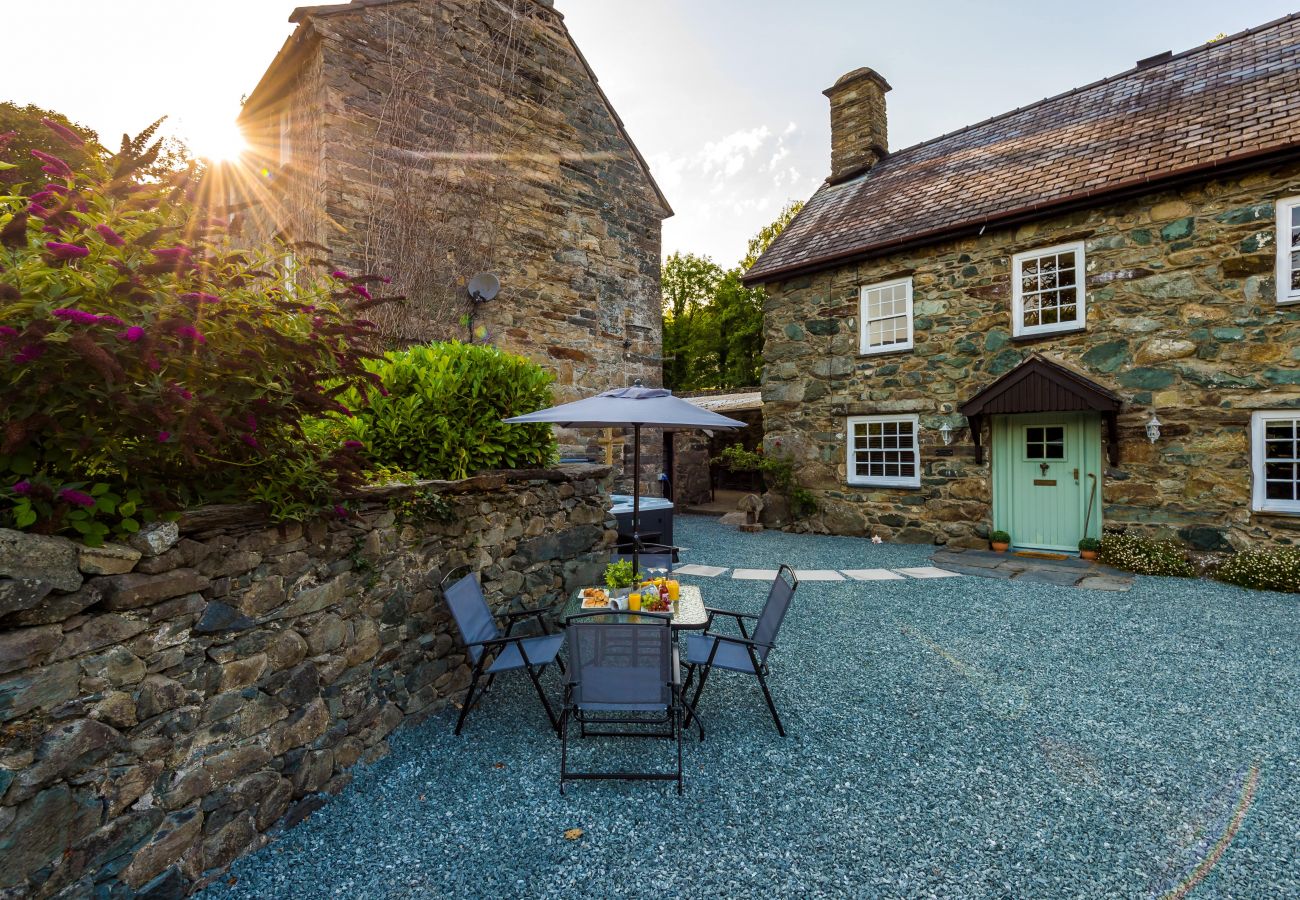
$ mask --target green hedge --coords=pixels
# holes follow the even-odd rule
[[[369,391],[367,399],[354,389],[339,398],[354,414],[342,420],[352,439],[362,442],[371,461],[378,466],[398,468],[425,478],[459,479],[483,470],[537,466],[553,463],[557,447],[550,425],[505,425],[502,419],[552,405],[552,375],[528,360],[490,346],[449,342],[389,352],[381,359],[366,361],[366,368],[379,377],[384,392]]]

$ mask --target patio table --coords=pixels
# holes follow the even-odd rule
[[[675,631],[686,630],[699,630],[705,628],[708,619],[699,586],[682,584],[679,591],[679,612],[672,617],[671,626]],[[582,608],[582,592],[579,588],[569,599],[560,613],[560,625],[565,625],[570,616],[600,611]],[[602,622],[602,617],[591,617],[583,621],[590,622]],[[610,621],[628,622],[626,617],[620,618],[611,617]]]

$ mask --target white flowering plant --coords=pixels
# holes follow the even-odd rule
[[[1283,592],[1300,593],[1300,548],[1282,547],[1259,550],[1250,550],[1237,553],[1224,562],[1214,574],[1215,578],[1224,582],[1250,588]]]

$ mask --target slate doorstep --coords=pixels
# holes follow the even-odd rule
[[[930,559],[935,564],[956,573],[998,580],[1005,580],[1033,584],[1044,584],[1085,589],[1123,592],[1129,590],[1133,583],[1133,576],[1120,570],[1094,562],[1071,557],[1059,560],[1034,558],[990,551],[953,548],[936,552]]]

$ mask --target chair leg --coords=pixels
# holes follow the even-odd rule
[[[530,665],[525,668],[536,690],[538,696],[544,708],[553,730],[559,733],[559,723],[547,698],[539,679],[538,674]]]
[[[756,673],[767,705],[780,736],[784,737],[785,733],[764,676],[761,670]]]
[[[689,705],[693,712],[698,707],[700,696],[704,688],[711,670],[711,666],[707,666],[701,671],[700,681],[696,688],[695,693]]]
[[[559,728],[561,741],[561,762],[560,785],[560,793],[564,796],[565,790],[565,778],[567,771],[567,732],[569,712],[567,706],[561,713]]]
[[[682,742],[683,738],[682,733],[685,728],[682,718],[682,710],[678,709],[674,711],[674,721],[677,746],[677,795],[683,794],[683,765]]]
[[[480,668],[476,666],[470,685],[467,691],[455,729],[454,734],[460,735],[470,709],[474,702],[474,690],[478,683],[480,675]],[[483,691],[486,692],[486,686]]]

